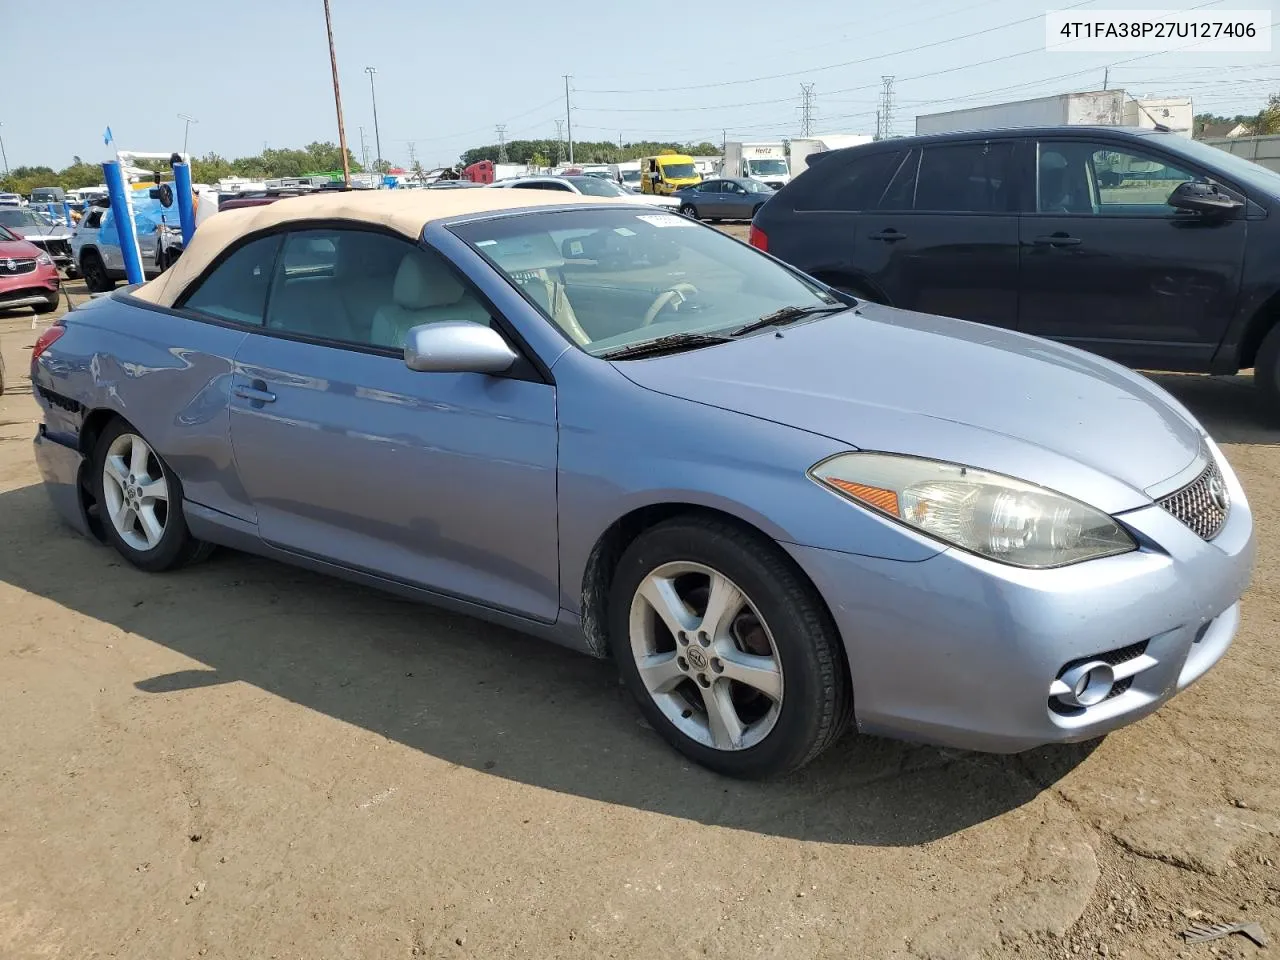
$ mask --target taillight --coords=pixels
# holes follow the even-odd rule
[[[32,362],[38,360],[43,353],[66,332],[66,328],[59,322],[45,330],[37,339],[32,349]]]
[[[768,252],[768,239],[766,233],[753,224],[749,227],[748,236],[748,241],[750,245],[764,252]]]

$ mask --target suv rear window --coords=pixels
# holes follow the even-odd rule
[[[1013,142],[988,142],[929,146],[924,149],[917,178],[914,209],[918,211],[980,213],[1008,212],[1015,209],[1016,199],[1013,194],[1011,177]]]
[[[801,211],[826,211],[849,212],[875,209],[890,177],[897,169],[903,157],[903,151],[885,151],[860,155],[856,154],[847,158],[832,157],[807,171],[796,183],[803,188],[795,202],[795,209]]]

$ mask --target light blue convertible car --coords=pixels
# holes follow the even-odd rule
[[[328,192],[220,214],[205,223],[182,258],[156,281],[91,301],[41,336],[33,352],[32,378],[45,415],[34,444],[49,492],[61,515],[148,572],[172,569],[222,545],[317,569],[496,621],[615,661],[648,720],[675,748],[720,773],[751,778],[783,774],[811,760],[848,728],[995,752],[1096,737],[1150,713],[1217,663],[1233,639],[1255,549],[1246,496],[1222,454],[1189,413],[1150,381],[1097,357],[1017,333],[857,302],[694,220],[626,202],[518,190]]]

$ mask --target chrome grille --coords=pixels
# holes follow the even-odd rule
[[[0,258],[0,275],[7,276],[17,275],[30,272],[34,270],[36,265],[36,260],[32,258],[15,259],[11,258]]]
[[[1159,505],[1188,527],[1204,540],[1211,540],[1221,532],[1230,510],[1230,495],[1221,473],[1215,461],[1211,459],[1205,470],[1193,481],[1179,490],[1157,501]]]

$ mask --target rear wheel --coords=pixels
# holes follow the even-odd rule
[[[696,208],[693,205],[685,203],[679,207],[678,213],[691,219],[695,220],[699,219]]]
[[[776,545],[763,536],[713,518],[687,517],[670,520],[642,534],[621,557],[611,590],[609,615],[611,648],[625,681],[650,724],[677,750],[714,771],[735,777],[760,778],[782,775],[803,766],[828,747],[844,731],[851,714],[851,692],[836,628],[821,600]]]
[[[81,271],[84,277],[87,289],[92,293],[106,292],[112,290],[116,284],[110,278],[100,254],[95,250],[91,249],[83,252],[81,256]]]
[[[159,572],[176,568],[206,557],[213,547],[191,537],[183,516],[180,482],[146,441],[126,422],[117,418],[105,427],[97,442],[92,463],[94,493],[107,537],[120,554],[133,565],[149,572]]]
[[[1254,380],[1266,413],[1270,419],[1280,422],[1280,322],[1267,333],[1258,351],[1254,365]]]

